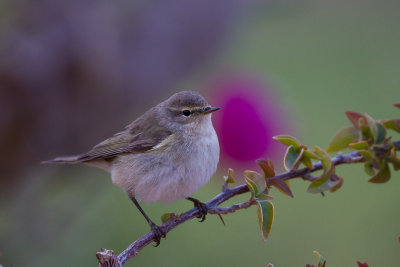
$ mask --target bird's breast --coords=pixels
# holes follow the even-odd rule
[[[192,136],[188,135],[175,137],[166,145],[156,150],[145,153],[122,155],[113,166],[111,171],[112,175],[113,183],[123,188],[127,193],[138,197],[141,201],[150,202],[162,201],[166,203],[171,202],[188,197],[194,193],[202,186],[207,183],[216,170],[219,159],[219,145],[217,135],[212,127],[201,135]]]

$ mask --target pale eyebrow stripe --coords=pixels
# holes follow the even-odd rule
[[[191,110],[200,110],[204,108],[203,106],[184,106],[186,107],[182,107],[181,110],[186,110],[184,109]]]

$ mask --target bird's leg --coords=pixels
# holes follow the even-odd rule
[[[150,219],[141,207],[135,197],[129,197],[142,214],[148,223],[151,228],[151,230],[155,236],[155,243],[157,244],[153,245],[153,246],[157,247],[160,243],[161,237],[166,238],[166,233]]]
[[[199,211],[199,213],[197,217],[201,219],[200,222],[203,222],[206,218],[206,214],[207,216],[208,209],[205,203],[202,202],[197,199],[191,197],[187,197],[186,199],[194,203],[194,207],[198,209]]]

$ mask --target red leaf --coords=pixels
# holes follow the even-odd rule
[[[364,115],[363,115],[359,113],[350,111],[346,111],[345,113],[348,118],[353,125],[357,130],[360,130],[359,123],[359,121],[361,118],[365,120],[363,121],[367,121],[367,120]]]
[[[287,183],[279,179],[272,179],[270,182],[270,184],[274,186],[278,189],[283,193],[293,198],[294,197],[292,192],[291,192],[290,188]]]
[[[400,108],[400,103],[396,103],[392,105],[396,106],[394,107]]]
[[[369,267],[369,266],[367,262],[363,263],[362,263],[359,261],[357,261],[358,267]]]
[[[267,160],[259,159],[256,161],[257,163],[263,171],[266,179],[267,178],[273,177],[275,176],[275,172],[273,164],[270,160]]]

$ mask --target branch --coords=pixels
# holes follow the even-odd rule
[[[146,246],[155,240],[154,232],[149,232],[135,241],[117,257],[114,254],[112,250],[106,250],[104,249],[96,254],[99,260],[99,266],[118,267],[122,266],[130,259],[134,257]],[[248,208],[257,203],[254,199],[227,207],[217,207],[221,204],[235,196],[249,192],[249,190],[246,184],[229,189],[225,185],[222,192],[209,201],[205,203],[210,214],[219,214],[217,215],[232,213],[238,210]],[[310,174],[323,168],[321,161],[313,164],[313,169],[304,168],[283,173],[267,179],[267,182],[274,179],[289,180],[296,178],[312,181],[316,179]],[[200,213],[196,207],[179,215],[174,216],[171,220],[159,226],[166,234],[181,224],[194,218]],[[332,160],[332,164],[336,166],[342,164],[358,163],[364,161],[363,157],[357,152],[346,154],[338,154],[330,160]],[[394,143],[396,147],[400,147],[400,141]]]

